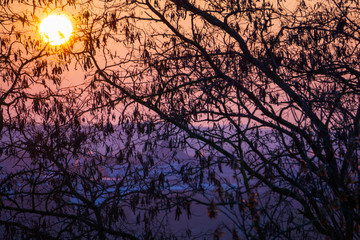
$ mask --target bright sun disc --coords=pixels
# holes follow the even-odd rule
[[[43,20],[40,25],[39,30],[42,37],[44,41],[49,43],[52,45],[60,45],[65,43],[70,37],[72,33],[72,25],[70,20],[64,15],[50,15],[44,19]]]

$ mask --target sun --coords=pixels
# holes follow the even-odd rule
[[[43,19],[39,27],[39,31],[44,41],[52,45],[59,45],[63,44],[69,39],[71,35],[73,30],[72,28],[72,24],[70,20],[66,15],[62,14],[57,14],[55,15],[50,15]]]

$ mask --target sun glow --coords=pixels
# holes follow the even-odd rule
[[[48,43],[52,45],[60,45],[65,43],[70,37],[72,33],[72,24],[68,17],[67,16],[58,14],[59,15],[50,15],[44,19],[42,21],[39,27],[39,30],[43,40]]]

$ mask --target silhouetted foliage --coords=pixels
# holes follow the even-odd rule
[[[186,239],[200,237],[219,239],[306,239],[311,238],[360,239],[359,131],[360,117],[359,20],[360,10],[358,1],[329,0],[324,2],[300,1],[170,0],[164,1],[137,0],[129,1],[105,1],[44,2],[4,3],[0,11],[1,34],[0,61],[2,78],[0,102],[1,160],[0,220],[4,236],[18,236],[38,238],[71,238]],[[52,47],[41,42],[39,37],[22,31],[37,25],[39,13],[59,8],[74,12],[73,18],[77,30],[69,43],[59,47]],[[208,221],[217,223],[202,232],[183,228],[179,231],[169,226],[195,219],[195,208],[202,208]],[[80,67],[84,78],[76,80],[80,86],[68,88],[64,84],[62,72]],[[17,13],[10,9],[27,4],[28,11]]]

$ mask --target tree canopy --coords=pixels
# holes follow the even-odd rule
[[[327,237],[333,239],[356,239],[360,237],[360,177],[359,172],[360,134],[359,3],[353,0],[301,1],[179,0],[41,1],[25,1],[14,3],[6,0],[0,8],[0,62],[2,82],[0,86],[1,175],[0,184],[0,230],[4,236],[19,236],[45,238],[60,238],[189,239],[201,235],[218,239],[290,239]],[[73,35],[67,44],[54,46],[44,43],[36,32],[42,15],[67,10],[75,26]],[[216,223],[216,228],[200,232],[170,230],[170,225],[188,218],[190,222],[197,207],[207,210],[207,217]],[[64,73],[76,73],[83,76],[73,80],[71,87],[67,86]]]

